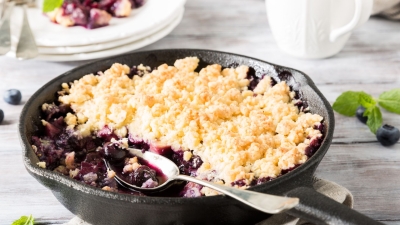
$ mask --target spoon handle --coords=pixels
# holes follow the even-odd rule
[[[178,179],[187,181],[199,184],[213,189],[217,191],[233,198],[239,201],[263,212],[271,214],[275,214],[292,208],[299,203],[299,199],[297,198],[284,197],[255,192],[236,188],[218,184],[202,180],[192,177],[184,175],[178,175],[173,179]]]

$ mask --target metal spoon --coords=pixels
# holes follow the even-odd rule
[[[271,214],[276,214],[296,206],[299,202],[299,198],[293,198],[277,196],[239,189],[202,180],[189,176],[179,174],[179,169],[172,161],[165,157],[148,151],[143,152],[139,149],[129,148],[128,151],[133,155],[139,158],[146,160],[149,164],[157,166],[167,178],[165,182],[154,188],[144,188],[133,185],[125,181],[117,174],[114,177],[118,183],[128,188],[139,191],[146,192],[158,192],[168,187],[176,180],[183,180],[199,184],[203,186],[208,187],[233,198],[245,204],[263,212]],[[119,171],[113,165],[106,161],[106,165],[110,170]]]

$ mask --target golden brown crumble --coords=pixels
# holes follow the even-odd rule
[[[79,135],[86,136],[101,129],[106,125],[113,130],[120,138],[124,138],[128,133],[149,143],[171,146],[173,150],[184,150],[184,160],[190,160],[192,153],[201,157],[203,163],[197,172],[197,176],[229,185],[235,181],[244,180],[247,185],[255,178],[267,177],[274,178],[280,175],[282,170],[304,163],[307,159],[305,152],[311,141],[322,136],[319,130],[314,129],[323,119],[320,115],[300,112],[292,100],[294,94],[284,81],[272,86],[270,76],[265,76],[253,91],[248,90],[247,66],[222,69],[220,65],[214,64],[201,69],[199,73],[194,71],[198,65],[199,59],[195,57],[189,57],[175,61],[175,66],[161,65],[150,73],[140,76],[128,77],[130,70],[128,66],[117,63],[100,75],[89,74],[67,85],[62,85],[64,95],[59,97],[60,102],[70,105],[75,114],[68,114],[65,121],[70,129],[75,129]],[[212,191],[204,189],[205,195],[213,195]]]

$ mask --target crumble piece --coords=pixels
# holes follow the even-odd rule
[[[45,169],[46,167],[46,163],[44,162],[39,162],[36,164],[40,167]]]

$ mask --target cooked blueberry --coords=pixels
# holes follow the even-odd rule
[[[379,128],[376,134],[378,141],[384,146],[390,146],[395,144],[400,138],[400,133],[399,129],[390,125],[385,124]]]
[[[125,10],[125,4],[121,4],[122,0],[64,0],[61,7],[63,10],[63,16],[68,16],[72,20],[75,25],[80,25],[90,29],[99,27],[107,25],[111,17],[111,15],[117,17],[125,17],[126,12],[120,13]],[[143,5],[144,0],[129,0],[131,3],[131,9],[137,8]]]
[[[199,156],[193,155],[190,161],[190,166],[194,169],[198,169],[203,163],[203,162]]]
[[[0,124],[1,124],[4,118],[4,114],[3,110],[0,109]]]
[[[359,120],[363,123],[365,124],[367,122],[368,118],[367,116],[364,116],[364,113],[366,109],[362,106],[359,106],[356,111],[356,115]]]
[[[82,175],[85,175],[91,173],[97,173],[99,169],[95,164],[89,163],[85,161],[81,163],[80,171],[78,172]]]
[[[323,132],[324,130],[324,123],[322,122],[318,125],[314,125],[313,129],[314,128],[315,130],[319,130],[321,133],[325,133]]]
[[[278,76],[281,82],[282,81],[288,81],[292,78],[292,74],[288,71],[283,71],[279,73]]]
[[[183,197],[187,197],[191,198],[193,197],[197,197],[201,196],[201,190],[203,187],[201,185],[190,182],[188,182],[183,189],[179,194],[179,196]]]
[[[258,185],[269,181],[273,179],[270,177],[260,177],[262,178],[255,179],[251,182],[251,186]]]
[[[87,154],[84,161],[85,162],[89,163],[93,165],[97,165],[102,163],[103,161],[103,160],[100,154],[96,152],[91,152]]]
[[[63,130],[64,121],[63,117],[58,117],[60,118],[53,120],[55,121],[47,122],[45,124],[45,131],[46,135],[52,138],[54,138],[58,136]]]
[[[300,110],[303,105],[303,101],[299,100],[301,101],[297,101],[294,105],[298,107]]]
[[[132,67],[129,74],[128,75],[129,78],[133,78],[134,75],[138,75],[138,71],[137,66],[132,66]]]
[[[256,74],[256,72],[254,68],[250,67],[249,68],[249,69],[247,73],[247,78],[250,82],[249,86],[248,84],[248,89],[250,90],[254,90],[264,75],[262,77],[258,77]]]
[[[245,180],[243,179],[238,180],[233,182],[231,182],[231,186],[235,186],[236,185],[240,187],[247,185],[246,184]]]
[[[140,166],[140,167],[136,169],[133,173],[130,173],[127,179],[128,179],[128,182],[140,187],[142,187],[143,183],[144,183],[150,179],[154,181],[158,181],[156,177],[156,171],[152,169],[147,166],[143,165]]]
[[[106,157],[116,161],[120,161],[124,159],[126,156],[127,155],[125,150],[121,148],[120,148],[114,144],[109,142],[105,143],[103,147],[104,147],[104,153]]]
[[[254,90],[257,86],[260,81],[260,78],[256,77],[249,79],[251,80],[249,85],[248,88],[250,90]]]
[[[14,105],[18,105],[20,102],[22,98],[21,92],[19,90],[15,89],[11,89],[6,91],[5,92],[3,98],[7,103]]]
[[[240,65],[236,62],[234,62],[230,64],[226,67],[229,68],[236,68]]]
[[[305,155],[308,155],[306,156],[311,157],[318,149],[319,148],[322,141],[322,139],[318,138],[314,139],[310,142],[310,145],[306,147],[305,151]]]
[[[277,83],[275,79],[271,77],[271,86],[275,86]]]
[[[74,24],[81,25],[86,25],[88,22],[89,12],[88,8],[81,6],[78,7],[72,10],[71,15],[71,19],[76,23]]]
[[[58,118],[58,117],[66,115],[69,112],[71,112],[69,105],[65,104],[57,105],[53,103],[49,104],[44,104],[42,108],[43,111],[46,116],[46,119],[44,119],[48,121],[52,118]]]
[[[97,132],[97,136],[103,139],[104,139],[105,142],[109,142],[113,138],[117,140],[118,138],[119,137],[115,134],[114,134],[113,130],[106,125],[102,129]]]
[[[87,151],[77,151],[75,154],[75,158],[79,161],[83,161],[85,158],[87,153],[85,152]]]
[[[132,4],[132,9],[134,6],[138,7],[142,6],[144,4],[144,0],[131,0],[136,4]]]
[[[198,168],[202,165],[203,162],[199,156],[195,155],[193,155],[189,161],[184,160],[183,155],[184,157],[184,151],[176,151],[178,152],[173,152],[171,159],[178,167],[180,171],[181,174],[187,175],[191,175],[195,176]]]
[[[249,67],[247,74],[247,79],[249,79],[257,77],[256,74],[256,72],[254,68],[253,67]]]

